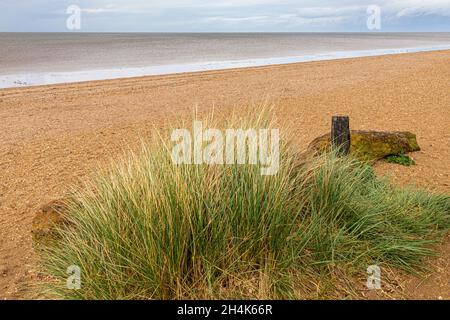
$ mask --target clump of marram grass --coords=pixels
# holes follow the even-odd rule
[[[330,276],[330,269],[348,265],[364,274],[368,265],[379,264],[414,271],[422,268],[422,258],[433,253],[430,246],[450,227],[450,197],[394,187],[377,177],[370,166],[348,158],[339,158],[332,154],[321,156],[302,164],[301,156],[284,143],[280,147],[280,171],[274,176],[261,176],[259,167],[254,165],[173,165],[167,142],[163,141],[158,145],[144,146],[140,153],[135,153],[94,178],[67,200],[66,216],[72,227],[59,230],[61,240],[58,246],[45,249],[42,254],[43,267],[53,280],[46,289],[56,297],[74,299],[204,299],[227,298],[288,299],[301,297],[298,289],[308,287],[300,282],[306,273],[309,278]],[[81,270],[81,290],[66,289],[66,268],[77,264]],[[262,126],[258,120],[253,127]]]

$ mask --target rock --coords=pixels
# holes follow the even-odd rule
[[[369,161],[378,160],[390,155],[396,155],[421,150],[417,142],[416,135],[409,132],[387,132],[365,131],[351,130],[351,141],[350,154],[359,159],[365,161]],[[325,134],[312,141],[308,148],[309,151],[318,152],[330,151],[331,141],[330,134]]]
[[[35,245],[47,245],[58,239],[57,236],[56,228],[63,226],[68,223],[62,215],[65,209],[65,205],[62,201],[56,200],[58,201],[53,201],[46,205],[42,207],[38,213],[35,216],[32,223],[32,230],[31,228],[33,243]]]

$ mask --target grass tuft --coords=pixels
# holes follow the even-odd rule
[[[385,160],[386,162],[390,163],[397,164],[405,166],[411,166],[416,164],[414,160],[407,155],[405,154],[401,154],[399,155],[391,155],[386,157]]]
[[[72,227],[59,230],[61,240],[58,246],[44,249],[42,256],[43,267],[53,280],[45,289],[54,297],[69,299],[212,299],[222,298],[291,299],[304,297],[303,292],[318,290],[316,297],[321,298],[320,290],[336,291],[332,286],[325,289],[311,288],[311,283],[321,283],[351,269],[360,274],[365,274],[367,266],[375,264],[414,272],[423,267],[423,258],[434,253],[431,246],[450,228],[450,197],[406,189],[400,189],[377,177],[370,166],[349,158],[339,158],[334,154],[324,155],[303,163],[301,156],[284,142],[281,149],[279,173],[273,176],[261,176],[257,165],[172,165],[167,141],[163,140],[157,145],[144,145],[140,153],[132,153],[125,159],[90,180],[67,200],[68,211],[64,212]],[[81,267],[81,290],[68,290],[66,270],[71,264]],[[259,118],[246,124],[256,128],[269,126]]]

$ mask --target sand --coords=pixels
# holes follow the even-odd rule
[[[208,112],[214,108],[217,113],[227,114],[233,109],[257,108],[259,103],[268,100],[276,104],[275,115],[281,122],[292,123],[299,149],[305,146],[317,136],[328,131],[332,115],[346,114],[350,116],[352,128],[364,130],[408,130],[417,134],[422,151],[412,154],[418,166],[406,167],[382,163],[375,166],[378,173],[391,175],[397,184],[416,184],[423,188],[440,192],[450,193],[450,51],[432,52],[362,58],[210,72],[91,82],[72,84],[0,90],[0,299],[30,298],[29,286],[36,278],[36,258],[31,245],[30,228],[34,213],[43,205],[62,196],[70,186],[127,148],[136,146],[142,137],[149,136],[153,128],[174,120],[190,116],[195,107],[201,112]],[[449,278],[449,246],[448,241],[441,248],[441,258],[430,262],[435,271],[424,282],[408,277],[403,281],[404,291],[402,297],[443,298],[450,299]]]

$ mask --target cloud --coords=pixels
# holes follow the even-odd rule
[[[118,7],[115,5],[108,5],[104,7],[94,8],[81,8],[81,12],[91,14],[106,13],[117,12],[119,13],[123,11]]]
[[[82,10],[84,31],[250,31],[366,31],[367,7],[374,4],[381,6],[383,31],[409,31],[414,22],[420,23],[414,26],[414,30],[430,31],[428,30],[450,31],[450,0],[227,0],[99,0],[0,0],[0,31],[28,30],[37,31],[64,31],[67,5],[78,4]]]
[[[450,2],[445,4],[439,5],[434,5],[434,6],[429,3],[413,6],[402,9],[397,12],[396,16],[400,18],[405,17],[410,17],[425,16],[430,15],[439,16],[450,17]]]
[[[266,16],[259,16],[239,17],[228,17],[216,16],[214,17],[210,17],[206,18],[206,21],[211,22],[238,22],[257,21],[266,21],[272,17]]]

